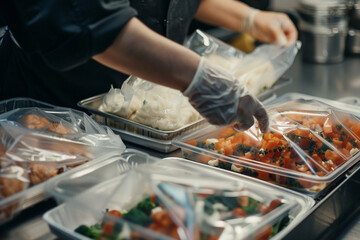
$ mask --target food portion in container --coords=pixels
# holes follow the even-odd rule
[[[124,173],[115,178],[99,184],[74,198],[70,204],[74,208],[87,209],[87,218],[82,218],[81,222],[74,228],[74,232],[95,239],[161,239],[166,237],[172,239],[268,239],[275,235],[288,225],[291,220],[290,212],[299,210],[299,206],[296,200],[279,191],[241,179],[227,176],[218,172],[211,174],[212,170],[207,172],[196,166],[177,162],[175,164],[165,163],[139,166]],[[68,215],[69,221],[73,221],[72,214]]]
[[[297,42],[290,46],[285,48],[280,47],[273,44],[264,44],[258,47],[252,52],[247,54],[216,38],[205,33],[200,30],[196,30],[190,37],[186,43],[187,47],[234,74],[239,81],[254,95],[258,95],[267,90],[273,87],[276,82],[292,64],[301,44]]]
[[[201,118],[199,113],[191,106],[186,97],[182,95],[180,91],[175,90],[146,81],[139,78],[132,77],[124,82],[121,89],[117,89],[111,88],[107,94],[103,97],[103,102],[99,107],[99,111],[115,114],[119,116],[156,129],[167,131],[175,130],[194,122]]]
[[[188,139],[182,144],[184,156],[191,159],[214,166],[248,175],[267,181],[298,189],[313,192],[321,191],[336,177],[333,173],[340,172],[343,166],[350,164],[357,159],[353,156],[359,152],[360,140],[360,123],[359,118],[351,113],[343,111],[317,101],[304,101],[300,100],[271,106],[267,108],[271,118],[270,132],[263,134],[254,126],[246,132],[238,132],[231,127],[227,127],[219,129],[212,128],[213,132],[209,134],[199,134],[192,140]]]
[[[154,195],[145,198],[134,207],[128,211],[120,211],[116,209],[106,209],[104,215],[102,222],[89,226],[81,225],[73,231],[93,239],[110,239],[114,238],[137,239],[142,238],[140,234],[129,231],[129,227],[124,223],[118,223],[113,219],[122,219],[132,224],[140,225],[147,229],[174,239],[181,239],[178,231],[178,227],[172,219],[170,215],[159,199]],[[262,202],[250,197],[243,193],[245,195],[237,196],[212,195],[202,194],[198,194],[194,196],[195,201],[204,206],[203,210],[204,218],[214,222],[222,220],[227,221],[245,219],[252,216],[262,216],[272,211],[279,206],[283,204],[280,199],[273,199],[268,206]],[[285,217],[273,226],[269,225],[263,228],[254,239],[268,239],[280,232],[289,222],[289,218]],[[199,239],[219,239],[222,231],[211,225],[211,223],[204,221],[200,228]]]
[[[21,195],[11,201],[6,200],[11,196],[20,193],[33,186],[41,183],[63,172],[88,162],[97,158],[102,154],[121,153],[125,148],[120,138],[109,130],[102,127],[85,114],[70,109],[60,108],[49,109],[45,110],[37,108],[24,108],[20,109],[16,109],[0,115],[0,221],[8,220],[16,210],[21,203],[22,199]]]

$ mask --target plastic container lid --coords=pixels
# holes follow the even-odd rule
[[[311,199],[301,195],[242,177],[225,174],[217,169],[205,168],[198,164],[181,159],[170,158],[165,160],[144,157],[144,154],[136,152],[124,153],[130,156],[97,168],[64,178],[65,186],[62,181],[57,181],[56,186],[76,187],[78,183],[84,184],[90,179],[96,179],[96,175],[109,171],[111,178],[94,185],[91,181],[88,186],[92,186],[57,208],[47,213],[45,219],[53,229],[60,230],[64,235],[81,236],[73,230],[78,228],[78,232],[84,232],[84,227],[77,228],[81,225],[93,226],[99,223],[101,233],[106,235],[107,227],[110,223],[114,229],[120,229],[115,235],[123,237],[136,236],[151,239],[178,237],[182,239],[192,239],[196,236],[214,236],[219,235],[228,239],[251,239],[261,236],[270,236],[273,229],[276,233],[286,221],[297,219],[309,209],[314,203]],[[120,214],[116,211],[123,213],[121,218],[113,217]],[[70,193],[76,191],[64,191]],[[142,213],[138,211],[146,213],[147,217]]]

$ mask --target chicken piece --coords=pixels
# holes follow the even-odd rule
[[[23,168],[16,166],[11,166],[7,168],[3,170],[2,169],[3,176],[0,175],[0,199],[6,198],[23,190],[27,187],[27,183],[23,179],[19,179],[17,176],[25,177],[25,172]],[[0,209],[0,219],[7,219],[11,218],[13,214],[19,206],[19,202],[15,202],[4,206]],[[14,175],[13,176],[9,175],[9,174],[13,173]]]
[[[38,163],[34,163],[30,164],[30,173],[29,175],[30,183],[33,185],[40,183],[57,175],[58,174],[58,170],[56,167]]]
[[[86,146],[81,144],[71,142],[61,141],[63,142],[58,141],[54,143],[53,143],[46,147],[46,149],[55,151],[57,152],[61,152],[65,154],[71,155],[78,156],[90,159],[93,157],[91,153]]]
[[[31,129],[43,129],[49,126],[50,125],[50,121],[44,117],[34,114],[29,114],[21,119],[20,121],[24,127]]]
[[[62,124],[60,123],[54,123],[49,126],[48,131],[49,131],[63,135],[64,134],[71,134],[72,132],[71,130]]]

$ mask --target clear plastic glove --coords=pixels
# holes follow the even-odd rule
[[[188,97],[190,102],[197,111],[212,124],[217,125],[227,125],[234,124],[238,130],[245,130],[251,127],[254,123],[254,116],[257,120],[261,131],[264,132],[268,131],[269,121],[268,116],[262,104],[241,84],[235,80],[234,76],[221,67],[210,62],[202,57],[196,73],[192,81],[183,94]]]
[[[260,41],[270,43],[274,43],[283,46],[287,46],[297,40],[298,34],[297,30],[295,26],[291,20],[286,14],[282,13],[272,12],[260,11],[256,9],[251,9],[245,20],[243,20],[241,25],[240,30],[248,33],[256,39]]]

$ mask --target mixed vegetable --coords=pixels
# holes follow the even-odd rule
[[[179,227],[174,222],[172,218],[160,202],[158,198],[153,195],[146,198],[127,212],[123,212],[116,210],[107,210],[101,223],[90,226],[82,225],[75,229],[76,232],[93,239],[105,240],[106,239],[145,239],[135,229],[130,230],[126,222],[139,225],[158,233],[174,239],[180,239],[178,231]],[[198,196],[203,202],[204,221],[201,222],[200,239],[205,240],[218,239],[222,231],[217,227],[211,225],[210,218],[214,221],[219,220],[226,220],[242,218],[244,219],[249,216],[261,216],[266,214],[283,204],[279,199],[272,200],[268,205],[254,198],[244,195],[238,196],[208,195],[202,194]],[[267,226],[257,233],[255,239],[259,240],[264,239],[268,239],[276,234],[284,228],[290,222],[287,216],[272,226]],[[127,221],[116,221],[117,217]]]
[[[203,140],[194,140],[187,142],[187,144],[229,156],[233,159],[240,159],[232,162],[205,155],[197,155],[194,153],[184,151],[184,157],[193,159],[195,156],[198,161],[211,165],[238,172],[265,180],[296,188],[304,188],[308,190],[318,191],[322,189],[313,182],[301,179],[296,179],[269,173],[268,171],[262,171],[248,168],[241,165],[241,162],[250,162],[257,165],[262,165],[271,166],[274,168],[283,168],[306,174],[317,176],[324,176],[328,175],[348,160],[359,151],[360,141],[360,122],[352,116],[338,113],[328,114],[320,112],[308,112],[292,111],[280,113],[276,116],[270,132],[263,134],[260,137],[251,131],[241,132],[237,132],[231,127],[227,127],[223,129],[218,138],[210,138]],[[233,163],[237,161],[239,164]]]

